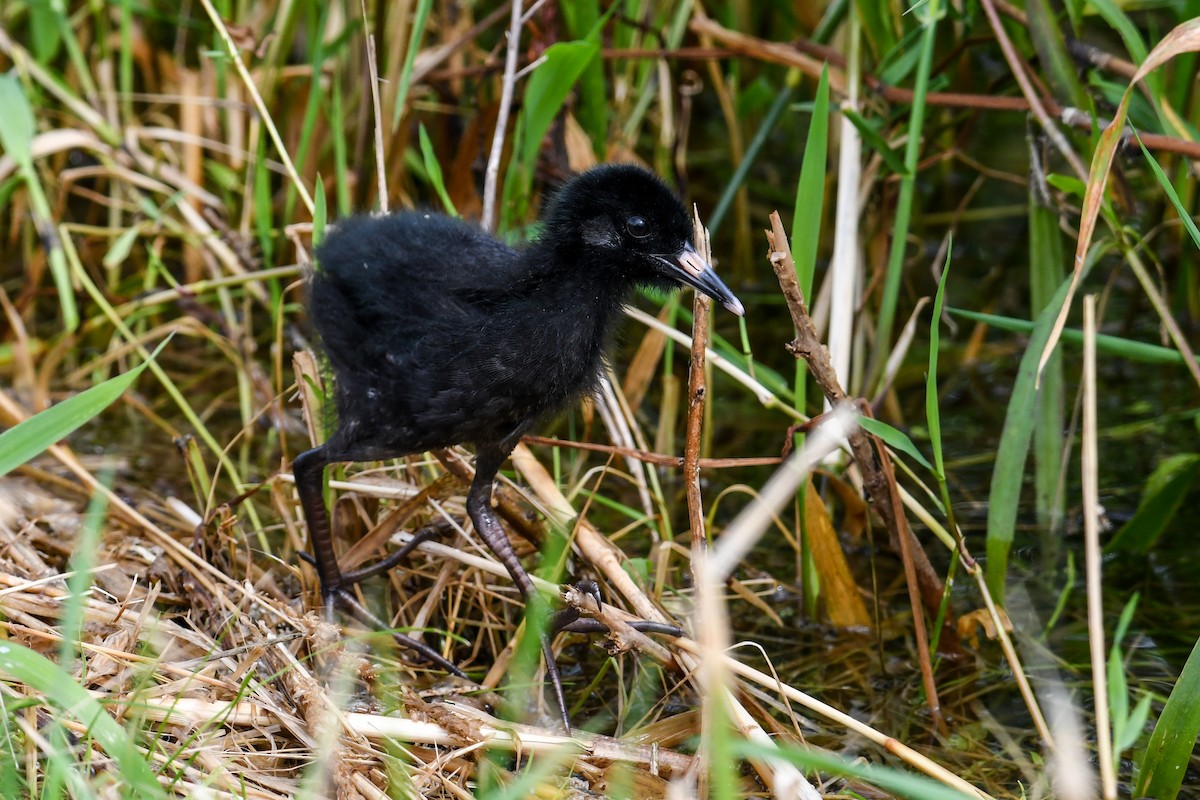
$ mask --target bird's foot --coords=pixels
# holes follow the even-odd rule
[[[344,590],[369,578],[389,571],[410,555],[418,546],[427,541],[438,538],[453,528],[447,520],[438,520],[417,531],[403,547],[372,564],[357,569],[340,572],[340,589]],[[300,558],[310,564],[316,566],[316,559],[308,552],[299,552]]]
[[[573,585],[568,585],[563,593],[568,606],[549,616],[541,641],[547,668],[547,679],[553,690],[565,731],[570,735],[571,728],[560,676],[551,645],[553,637],[561,632],[568,632],[614,636],[614,628],[623,625],[641,633],[655,633],[670,636],[683,636],[685,632],[676,626],[649,620],[635,620],[627,621],[613,618],[611,625],[600,618],[609,616],[604,612],[598,585],[595,581],[585,579]],[[617,649],[632,649],[631,645]]]
[[[594,580],[584,579],[569,585],[563,599],[568,603],[567,607],[555,613],[548,627],[551,633],[566,632],[589,634],[611,634],[612,626],[602,620],[603,606],[598,584]],[[635,619],[620,621],[640,633],[650,633],[674,637],[685,636],[685,630],[671,624],[657,621]]]

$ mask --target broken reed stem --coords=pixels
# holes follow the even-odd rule
[[[862,474],[864,485],[876,511],[884,521],[892,547],[901,554],[914,603],[914,627],[919,629],[918,640],[928,703],[935,720],[940,725],[940,714],[924,628],[924,620],[917,592],[924,605],[936,613],[943,594],[942,583],[905,519],[893,473],[881,464],[888,457],[881,443],[878,449],[879,463],[872,453],[872,436],[857,428],[848,437],[855,462]],[[773,229],[765,231],[770,249],[769,260],[776,274],[797,331],[796,339],[786,346],[797,358],[804,358],[813,376],[832,405],[837,407],[846,401],[846,395],[837,379],[827,349],[820,341],[799,287],[789,244],[778,212],[773,212],[770,218]],[[948,613],[943,636],[950,635],[949,644],[958,642],[952,631],[952,617]],[[862,404],[864,413],[869,413],[869,408]]]
[[[705,367],[710,301],[702,292],[696,290],[693,305],[693,329],[688,388],[688,402],[683,474],[688,508],[694,568],[696,555],[705,547],[706,540],[704,512],[699,477],[702,426],[706,391]],[[712,262],[707,232],[700,219],[698,211],[694,208],[694,239],[701,257],[707,264]]]

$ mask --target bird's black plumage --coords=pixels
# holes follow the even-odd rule
[[[349,602],[346,577],[338,569],[320,489],[322,469],[331,462],[385,459],[461,443],[477,448],[476,477],[468,495],[468,510],[478,532],[504,564],[528,601],[534,586],[510,546],[489,503],[495,473],[524,433],[592,388],[598,378],[620,309],[636,286],[695,286],[740,315],[742,305],[691,248],[691,225],[677,198],[656,176],[635,166],[611,165],[587,171],[562,187],[544,210],[541,235],[523,249],[513,250],[473,224],[435,213],[405,212],[382,216],[360,216],[341,221],[317,249],[318,269],[311,283],[310,313],[336,378],[337,429],[326,443],[297,457],[293,466],[326,602]],[[561,686],[547,645],[548,670],[562,708]],[[429,650],[406,640],[427,656]]]

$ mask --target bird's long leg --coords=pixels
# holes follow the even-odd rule
[[[316,569],[327,614],[332,612],[334,598],[343,585],[342,574],[335,554],[329,516],[322,493],[322,482],[324,471],[331,461],[327,455],[326,446],[322,445],[297,455],[293,461],[292,468],[297,490],[305,516]]]
[[[512,448],[479,446],[475,468],[475,476],[468,493],[467,509],[477,532],[507,570],[521,593],[528,609],[532,604],[541,602],[529,575],[521,564],[491,506],[491,495],[495,477]],[[553,654],[550,632],[542,629],[539,634],[546,663],[547,676],[552,687],[565,730],[570,731],[570,725],[561,678]]]
[[[313,562],[317,570],[326,617],[332,618],[335,606],[368,626],[382,630],[389,627],[360,604],[348,589],[355,581],[363,579],[362,570],[347,576],[342,573],[335,554],[329,517],[322,494],[322,481],[324,470],[331,461],[326,444],[298,454],[292,464],[295,482],[305,516],[314,557]],[[402,647],[412,650],[441,668],[461,677],[467,677],[460,669],[427,644],[399,632],[392,632],[393,639]]]

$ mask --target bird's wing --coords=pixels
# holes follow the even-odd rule
[[[406,362],[432,339],[452,338],[458,330],[468,336],[519,281],[520,262],[516,252],[470,223],[433,213],[408,212],[383,216],[360,216],[341,221],[317,250],[319,268],[311,287],[310,313],[324,343],[325,350],[338,371],[389,372],[406,368]]]

